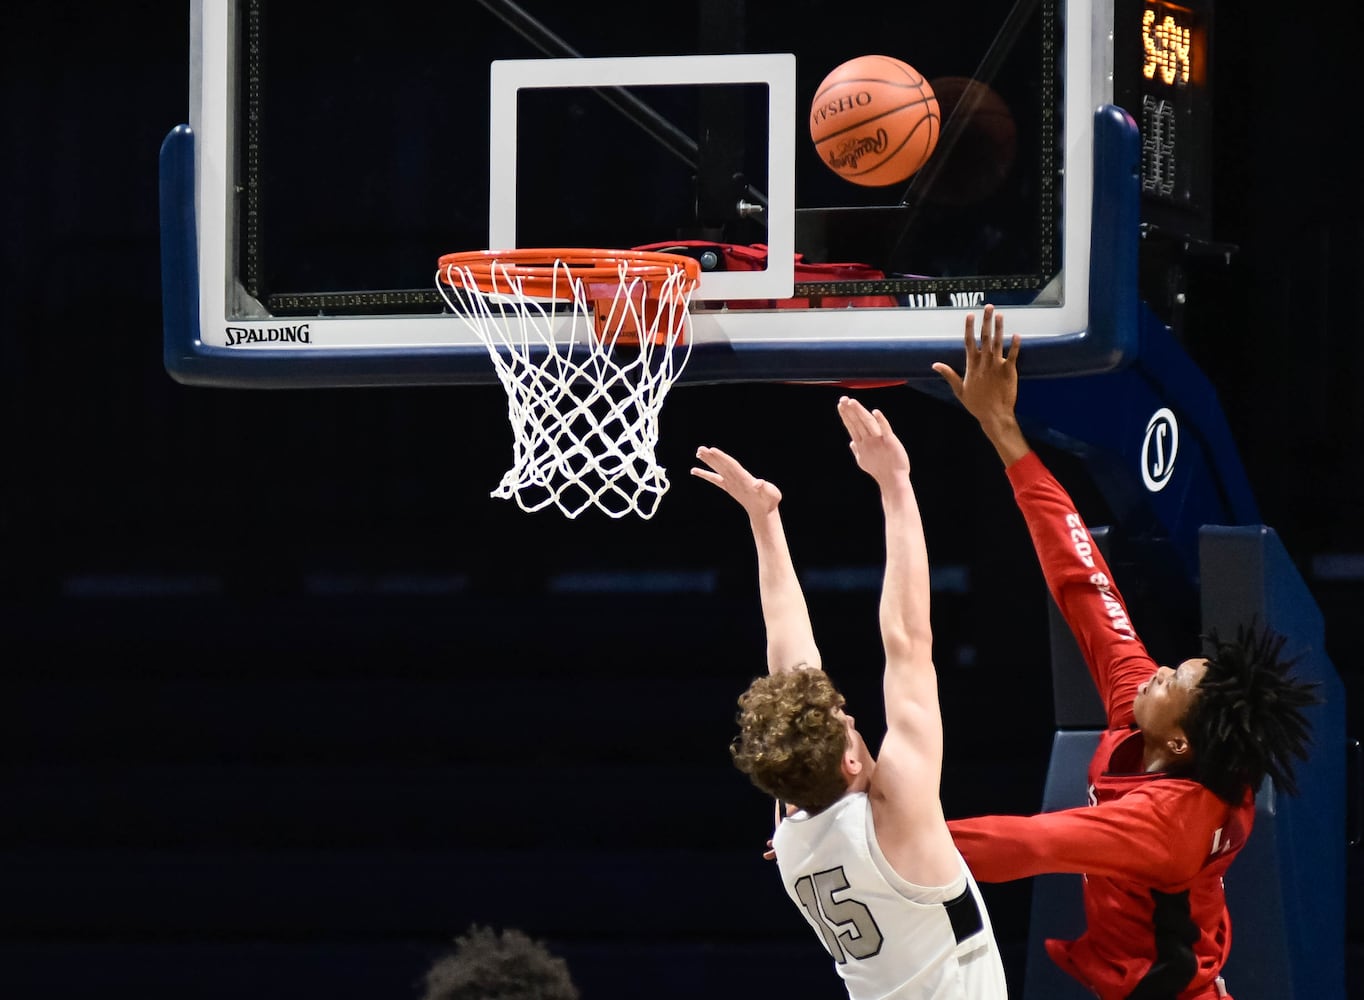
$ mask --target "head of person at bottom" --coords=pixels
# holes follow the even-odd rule
[[[455,939],[453,947],[430,966],[424,977],[422,1000],[579,1000],[580,993],[571,976],[566,961],[551,951],[548,945],[515,928],[499,931],[475,924]]]
[[[1247,789],[1257,793],[1267,775],[1281,791],[1296,795],[1294,759],[1307,760],[1311,729],[1303,709],[1319,702],[1315,684],[1298,680],[1290,672],[1296,660],[1282,656],[1285,637],[1253,625],[1240,627],[1235,638],[1224,640],[1214,632],[1205,638],[1208,655],[1183,661],[1175,668],[1163,667],[1139,686],[1133,708],[1135,720],[1144,735],[1148,770],[1162,770],[1198,781],[1228,803],[1240,803]]]
[[[822,669],[798,668],[758,677],[739,698],[738,734],[729,748],[736,767],[748,776],[755,786],[773,797],[813,814],[823,811],[849,792],[867,790],[876,763],[856,726],[854,717],[844,711],[844,699]]]

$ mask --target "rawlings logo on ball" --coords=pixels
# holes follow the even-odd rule
[[[856,169],[863,158],[884,152],[887,147],[889,139],[884,129],[878,129],[874,135],[849,138],[828,156],[828,163],[830,167],[839,172]]]

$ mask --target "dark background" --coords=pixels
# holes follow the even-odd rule
[[[659,454],[675,485],[652,522],[530,515],[488,496],[510,458],[499,387],[257,391],[184,388],[162,368],[156,158],[166,132],[187,119],[187,4],[13,3],[1,16],[4,152],[0,533],[3,638],[0,993],[10,998],[89,995],[417,997],[419,976],[446,941],[473,921],[526,928],[568,957],[585,997],[840,996],[832,972],[760,857],[770,807],[727,763],[734,697],[762,663],[762,638],[746,523],[725,497],[685,475],[697,444],[725,446],[787,491],[787,523],[829,668],[865,716],[879,698],[875,603],[881,539],[873,489],[849,459],[832,388],[755,385],[679,388],[665,408]],[[1265,521],[1278,532],[1325,614],[1327,647],[1350,692],[1349,732],[1360,734],[1361,478],[1360,184],[1347,126],[1357,95],[1358,10],[1323,19],[1259,3],[1218,17],[1215,56],[1214,233],[1240,250],[1192,268],[1185,344],[1216,386]],[[861,394],[890,415],[912,451],[936,571],[935,618],[947,745],[943,795],[949,815],[1036,808],[1052,732],[1045,593],[996,460],[960,411],[914,391],[881,388]],[[1028,887],[988,887],[993,919],[1014,979],[1022,975]],[[1093,525],[1108,515],[1077,459],[1044,450]],[[1360,857],[1350,852],[1351,995],[1364,987]],[[1353,575],[1327,571],[1340,554],[1356,558]]]

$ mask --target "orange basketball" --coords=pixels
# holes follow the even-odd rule
[[[810,130],[815,147],[824,163],[847,181],[866,186],[884,186],[904,182],[926,163],[937,143],[941,127],[940,108],[932,87],[916,69],[897,58],[881,55],[864,55],[842,63],[827,75],[818,88],[811,107]]]

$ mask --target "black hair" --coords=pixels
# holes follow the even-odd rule
[[[453,949],[434,963],[425,974],[423,1000],[578,1000],[580,994],[572,980],[566,961],[553,953],[544,942],[532,938],[519,929],[510,928],[500,932],[475,924],[464,934],[455,939]]]
[[[1198,687],[1199,692],[1183,724],[1194,750],[1193,776],[1226,802],[1239,803],[1248,788],[1257,793],[1267,775],[1278,789],[1297,795],[1293,758],[1306,761],[1311,740],[1310,724],[1302,709],[1322,702],[1315,689],[1320,685],[1295,679],[1289,672],[1299,657],[1286,658],[1281,654],[1287,637],[1252,625],[1239,627],[1235,640],[1222,640],[1214,630],[1204,637],[1207,650],[1207,669]]]

